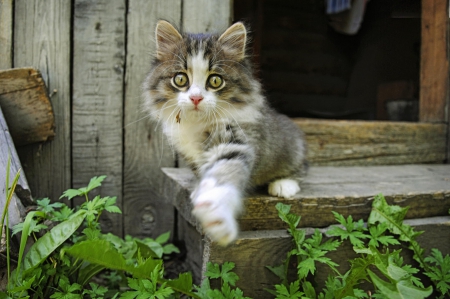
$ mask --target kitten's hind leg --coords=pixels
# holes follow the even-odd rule
[[[286,179],[281,179],[274,181],[269,184],[268,191],[270,195],[280,197],[287,198],[291,198],[297,193],[300,191],[300,188],[297,181],[293,179],[285,178]]]

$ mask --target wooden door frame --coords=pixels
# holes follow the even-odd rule
[[[422,6],[421,13],[422,17],[421,24],[421,51],[420,74],[420,113],[419,117],[420,121],[438,123],[448,122],[448,96],[449,86],[448,39],[448,29],[449,21],[448,0],[422,0]]]

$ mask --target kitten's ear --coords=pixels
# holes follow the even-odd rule
[[[182,37],[178,30],[168,22],[163,20],[161,20],[157,23],[155,32],[156,36],[156,51],[157,59],[163,59],[167,54],[172,53],[176,49],[177,45],[182,39]]]
[[[237,22],[228,28],[220,37],[218,41],[221,43],[225,53],[232,56],[239,61],[245,58],[245,53],[247,38],[247,32],[245,27],[243,23]]]

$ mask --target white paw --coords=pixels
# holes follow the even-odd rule
[[[291,198],[297,193],[300,191],[300,188],[297,181],[290,179],[280,179],[269,184],[269,186],[268,190],[269,194],[274,196],[286,198]]]
[[[229,185],[216,185],[215,179],[205,179],[200,184],[197,189],[192,195],[192,203],[194,207],[192,212],[200,222],[206,234],[214,241],[224,246],[227,245],[236,239],[238,234],[238,225],[235,217],[241,208],[241,199],[239,191],[233,186]]]

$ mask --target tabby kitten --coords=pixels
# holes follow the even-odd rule
[[[182,34],[169,23],[165,21],[158,21],[156,28],[156,55],[150,72],[144,83],[145,107],[155,121],[159,121],[163,130],[169,141],[186,160],[199,178],[198,186],[191,195],[194,214],[209,237],[223,246],[235,240],[238,234],[238,227],[236,217],[243,211],[243,198],[247,191],[256,186],[268,184],[268,192],[272,195],[291,199],[300,190],[298,181],[305,169],[305,157],[306,147],[302,133],[296,125],[285,116],[276,113],[267,103],[262,93],[260,84],[254,76],[250,58],[247,54],[247,32],[243,23],[236,23],[227,29],[222,35],[198,34]]]

